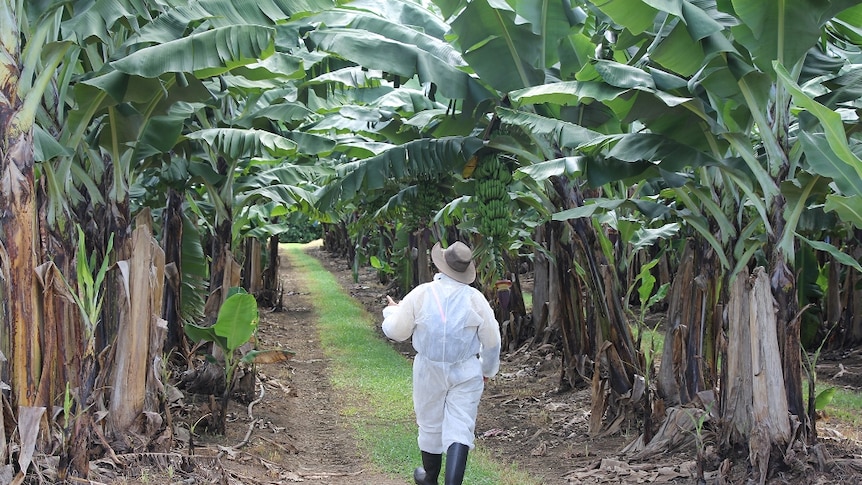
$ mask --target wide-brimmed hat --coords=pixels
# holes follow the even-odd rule
[[[457,241],[444,250],[439,242],[434,245],[431,251],[432,260],[437,268],[446,275],[455,280],[465,284],[470,284],[475,280],[476,274],[476,270],[475,265],[472,259],[472,251],[469,246],[459,241]]]

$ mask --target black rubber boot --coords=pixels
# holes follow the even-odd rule
[[[459,443],[453,443],[447,450],[445,477],[445,485],[461,485],[463,481],[469,449],[467,445]]]
[[[437,479],[441,470],[442,458],[442,454],[434,454],[422,451],[421,451],[423,466],[419,467],[414,470],[414,480],[417,485],[438,485]]]

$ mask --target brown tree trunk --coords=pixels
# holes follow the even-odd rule
[[[267,260],[267,265],[263,272],[263,286],[264,290],[275,292],[279,291],[278,270],[280,265],[279,246],[279,240],[278,236],[272,236],[268,239]]]
[[[728,350],[725,358],[728,366],[727,381],[723,387],[724,402],[722,421],[727,427],[724,433],[725,441],[733,445],[747,446],[749,453],[749,459],[762,484],[765,479],[770,458],[773,448],[785,449],[792,437],[791,433],[782,357],[779,351],[779,341],[776,305],[769,278],[763,268],[757,268],[749,279],[747,272],[741,272],[732,284],[728,309]]]
[[[416,238],[416,245],[417,253],[415,261],[416,275],[416,285],[421,284],[432,280],[433,274],[431,270],[429,241],[430,231],[426,228],[422,228],[415,232]]]
[[[80,223],[85,229],[88,243],[92,243],[98,254],[106,255],[108,242],[113,236],[113,250],[110,256],[113,262],[126,260],[131,257],[131,212],[127,194],[119,199],[111,194],[122,190],[114,187],[114,171],[123,169],[114,165],[118,163],[105,156],[105,170],[99,187],[106,202],[103,206],[97,207],[90,221],[85,220]],[[98,327],[96,346],[97,352],[112,344],[120,325],[129,318],[125,285],[121,272],[110,272],[106,278],[104,303],[101,321]],[[89,247],[87,253],[91,252]]]
[[[0,78],[0,187],[0,241],[3,249],[0,258],[3,263],[0,272],[0,293],[5,301],[1,314],[3,340],[0,350],[8,359],[8,368],[4,365],[2,378],[12,386],[12,406],[49,406],[49,402],[37,402],[37,395],[42,364],[41,339],[42,323],[37,301],[38,295],[33,269],[38,265],[36,260],[37,220],[33,166],[34,162],[33,153],[32,126],[17,118],[23,106],[18,91],[18,61],[20,57],[20,38],[16,28],[15,13],[11,11],[12,19],[4,19],[4,29],[14,29],[3,35],[1,48],[3,74]]]
[[[40,398],[52,402],[63,402],[67,384],[75,404],[70,411],[77,418],[61,437],[59,455],[58,478],[63,479],[67,476],[87,477],[89,470],[89,448],[91,433],[89,414],[83,411],[93,402],[93,387],[96,369],[94,365],[93,347],[82,331],[83,327],[79,309],[70,303],[72,299],[68,288],[62,279],[62,271],[72,274],[76,273],[62,251],[53,251],[54,260],[42,264],[36,270],[44,301],[45,331],[43,336],[45,357],[39,391]],[[65,270],[60,270],[59,264],[64,266]],[[54,243],[46,247],[55,247]]]
[[[857,271],[847,271],[842,286],[842,296],[840,306],[840,328],[846,336],[842,344],[846,347],[857,345],[862,342],[862,291],[853,291],[862,284],[862,278]],[[848,248],[849,254],[858,261],[862,256],[862,247],[857,244],[855,247]],[[862,235],[862,231],[856,231],[855,235],[858,239]],[[833,261],[833,265],[838,264]]]
[[[561,386],[574,387],[581,383],[592,382],[593,369],[585,364],[595,356],[595,350],[591,345],[593,341],[589,333],[590,324],[596,321],[590,317],[596,313],[591,310],[590,300],[584,298],[587,292],[572,265],[574,259],[571,244],[565,244],[559,240],[559,232],[565,228],[565,224],[557,222],[551,232],[550,245],[553,258],[549,299],[549,322],[559,325],[562,344]]]
[[[560,315],[564,347],[564,357],[567,361],[563,367],[564,372],[575,367],[577,360],[590,359],[601,359],[610,388],[619,398],[631,391],[636,374],[643,374],[642,365],[635,348],[630,328],[623,311],[617,273],[608,263],[599,243],[596,229],[589,219],[580,218],[566,221],[560,224],[561,235],[551,234],[551,241],[566,240],[571,242],[557,244],[552,252],[558,267],[556,273],[551,276],[565,282],[560,288],[561,294],[551,294],[552,299],[564,295],[567,299],[561,307],[564,313]],[[561,177],[553,177],[551,181],[554,187],[553,202],[558,209],[566,209],[583,205],[584,196],[578,186]],[[606,341],[611,343],[612,348],[601,352]],[[586,369],[582,364],[577,364],[579,368]],[[614,403],[623,403],[615,398]],[[592,379],[582,374],[588,380]]]
[[[162,247],[165,254],[165,265],[166,279],[164,289],[163,305],[161,314],[167,323],[167,331],[164,349],[165,354],[169,355],[183,343],[184,337],[183,323],[181,318],[182,298],[182,274],[183,268],[182,261],[183,227],[182,208],[183,198],[180,193],[173,189],[169,189],[167,196],[167,205],[164,213],[162,233],[163,234]]]
[[[217,225],[212,238],[210,255],[212,259],[210,274],[210,293],[205,306],[205,321],[208,326],[215,323],[218,311],[231,286],[224,286],[225,281],[232,282],[232,265],[236,264],[231,252],[231,221],[224,221]]]
[[[502,348],[512,351],[521,346],[529,337],[532,333],[532,329],[527,324],[526,311],[517,259],[513,261],[507,252],[503,254],[504,268],[508,270],[508,275],[502,275],[511,282],[509,288],[496,288],[496,298],[499,308],[501,328],[503,336]]]
[[[841,266],[834,257],[829,256],[828,261],[827,289],[824,300],[824,321],[826,325],[826,329],[832,329],[841,319]]]
[[[243,277],[243,286],[250,294],[257,295],[260,293],[263,287],[263,278],[262,249],[260,241],[256,238],[245,238],[245,255]]]
[[[670,406],[689,403],[700,391],[710,389],[717,380],[717,356],[715,352],[715,340],[720,333],[719,320],[713,317],[716,307],[717,263],[693,240],[687,240],[676,275],[668,295],[667,324],[665,331],[665,344],[662,354],[657,383],[660,397]]]
[[[164,343],[165,322],[161,317],[165,258],[164,253],[152,236],[152,221],[148,210],[137,216],[132,242],[132,257],[128,262],[130,318],[121,322],[116,338],[109,410],[110,423],[114,436],[123,439],[132,431],[147,436],[152,430],[132,428],[143,413],[158,413],[157,368]],[[145,424],[148,420],[142,419],[137,424]]]
[[[549,287],[550,263],[544,251],[534,249],[534,277],[532,297],[532,319],[534,338],[534,343],[543,344],[548,342],[552,333],[549,327],[549,317],[550,285]],[[534,239],[538,248],[548,249],[547,232],[548,232],[547,223],[537,226]]]
[[[783,255],[779,252],[776,257],[770,278],[770,282],[773,296],[776,300],[776,314],[778,341],[784,375],[784,383],[789,413],[797,416],[802,424],[807,422],[802,389],[802,350],[800,330],[801,324],[801,315],[799,311],[797,287],[795,277],[785,262]],[[807,434],[808,426],[803,426],[803,434]]]
[[[726,423],[722,436],[722,444],[726,446],[730,445],[745,444],[753,426],[753,416],[750,409],[753,398],[752,375],[752,356],[750,349],[752,345],[751,326],[750,283],[747,271],[740,273],[732,283],[729,293],[728,312],[727,348],[725,351],[721,391],[722,393],[720,414]]]

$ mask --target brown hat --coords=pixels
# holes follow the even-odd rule
[[[441,272],[455,280],[465,284],[470,284],[475,280],[476,274],[476,270],[475,265],[472,259],[472,250],[465,244],[458,240],[443,251],[440,242],[436,243],[431,250],[431,257],[435,265]]]

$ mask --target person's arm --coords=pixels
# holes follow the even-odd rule
[[[415,288],[399,303],[394,302],[391,298],[387,296],[389,303],[383,310],[384,320],[382,324],[382,329],[385,335],[389,338],[396,341],[403,341],[408,339],[412,334],[415,326],[415,322],[413,312],[413,303],[415,300]]]
[[[501,337],[498,323],[489,304],[480,293],[477,300],[474,296],[473,303],[474,308],[482,318],[482,322],[479,327],[478,331],[478,335],[481,346],[479,358],[481,362],[483,375],[486,378],[493,377],[499,371],[501,344]]]

